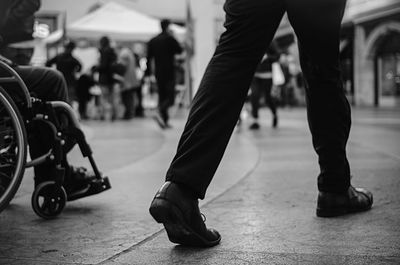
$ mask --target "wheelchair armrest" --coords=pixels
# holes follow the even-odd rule
[[[11,60],[5,57],[0,54],[0,61],[3,62],[11,67],[14,67],[19,66]]]

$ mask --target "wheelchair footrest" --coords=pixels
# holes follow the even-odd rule
[[[85,197],[93,195],[98,194],[109,189],[111,189],[111,185],[107,176],[103,178],[94,180],[89,183],[87,188],[78,192],[71,194],[67,195],[67,199],[68,201],[72,201]]]

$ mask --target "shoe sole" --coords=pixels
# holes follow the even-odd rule
[[[189,226],[185,220],[183,215],[179,208],[167,200],[160,198],[155,198],[153,201],[149,210],[153,218],[159,223],[163,224],[167,233],[169,240],[174,243],[186,246],[197,247],[211,247],[216,245],[220,243],[221,237],[214,241],[209,241],[197,233]]]
[[[368,195],[364,195],[368,198],[369,202],[368,205],[362,208],[347,208],[343,207],[331,208],[321,208],[317,207],[316,212],[317,217],[336,217],[344,215],[349,214],[357,213],[367,211],[371,209],[374,201],[373,196],[369,197]]]
[[[354,213],[362,212],[367,211],[371,209],[371,206],[368,207],[359,209],[337,208],[335,209],[325,209],[317,208],[316,213],[317,216],[320,217],[336,217]]]

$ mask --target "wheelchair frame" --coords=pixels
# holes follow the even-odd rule
[[[15,123],[19,139],[22,139],[23,145],[21,157],[18,162],[18,169],[14,174],[13,179],[5,195],[0,194],[0,213],[9,203],[16,192],[22,180],[25,168],[33,167],[45,163],[54,163],[56,170],[56,176],[54,176],[54,181],[46,181],[38,185],[33,192],[31,201],[33,209],[37,215],[45,219],[51,219],[57,216],[62,212],[67,200],[74,200],[84,197],[83,193],[72,198],[68,198],[63,186],[65,171],[62,166],[63,148],[66,143],[66,137],[70,137],[74,139],[78,145],[83,156],[88,158],[94,172],[96,180],[98,185],[91,190],[88,190],[89,195],[96,194],[111,188],[109,181],[107,177],[103,178],[94,160],[91,149],[85,138],[84,134],[81,129],[77,118],[71,106],[64,102],[59,101],[43,102],[35,98],[31,97],[28,89],[24,82],[13,67],[18,67],[10,61],[0,55],[0,68],[10,75],[5,77],[0,77],[0,97],[5,102],[10,101],[9,106],[11,110],[15,113],[15,117],[22,117],[23,124],[19,124],[22,119],[15,119]],[[49,128],[53,135],[52,147],[47,153],[30,161],[26,161],[27,137],[26,131],[29,131],[30,124],[39,123]],[[16,84],[20,91],[12,91],[17,92],[22,96],[18,104],[14,101],[9,92],[4,85],[11,83]],[[59,130],[59,124],[56,113],[63,113],[67,116],[70,123],[69,127],[63,131]]]

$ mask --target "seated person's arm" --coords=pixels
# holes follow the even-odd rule
[[[40,0],[26,0],[24,1],[23,1],[18,5],[11,9],[9,16],[7,19],[7,24],[12,25],[25,18],[33,15],[40,8],[41,2]]]

